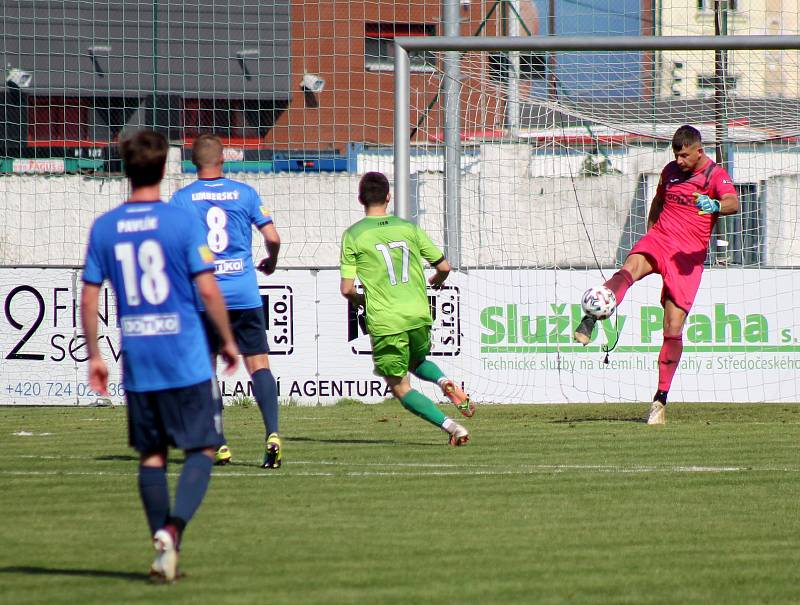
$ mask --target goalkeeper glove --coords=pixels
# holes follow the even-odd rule
[[[696,200],[696,206],[699,210],[698,214],[703,215],[719,213],[720,211],[720,201],[711,198],[705,194],[694,193]]]

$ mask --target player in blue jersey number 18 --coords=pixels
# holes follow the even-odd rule
[[[163,135],[145,129],[123,140],[119,149],[132,192],[125,203],[97,218],[91,229],[82,280],[81,317],[89,355],[88,370],[90,387],[105,396],[108,390],[108,370],[98,348],[98,298],[103,281],[109,280],[116,295],[122,344],[123,381],[126,393],[130,445],[141,454],[138,478],[139,490],[157,553],[150,570],[154,579],[172,582],[178,577],[178,550],[185,529],[205,496],[216,449],[224,440],[215,401],[218,397],[201,320],[194,303],[194,286],[204,302],[206,312],[221,336],[220,352],[230,374],[238,363],[238,353],[221,294],[213,276],[214,264],[203,233],[188,211],[168,206],[160,200],[160,189],[169,145]],[[171,507],[165,469],[169,445],[185,450],[185,460],[177,485],[174,502]]]

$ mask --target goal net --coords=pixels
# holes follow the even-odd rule
[[[90,224],[128,194],[116,143],[126,129],[154,128],[168,137],[171,149],[161,193],[167,198],[198,176],[190,160],[192,143],[200,133],[218,134],[225,148],[225,174],[254,187],[271,212],[282,240],[278,273],[259,281],[281,400],[330,403],[344,397],[378,402],[388,395],[384,383],[372,374],[371,345],[357,312],[339,296],[339,249],[342,232],[364,215],[357,201],[358,181],[366,171],[384,171],[400,192],[412,219],[422,224],[458,267],[445,289],[429,292],[434,319],[433,356],[448,374],[460,379],[479,402],[649,401],[656,384],[656,362],[661,342],[660,278],[640,281],[586,349],[571,342],[581,292],[611,276],[642,232],[661,168],[672,159],[669,142],[676,127],[687,122],[701,129],[709,156],[723,159],[738,188],[742,212],[719,221],[701,290],[684,332],[685,354],[671,393],[672,400],[800,401],[794,379],[798,353],[796,227],[800,88],[797,51],[789,45],[768,50],[652,50],[601,52],[544,49],[541,42],[575,36],[615,40],[641,35],[655,41],[690,35],[706,41],[720,35],[800,34],[796,3],[695,0],[483,0],[434,2],[242,0],[9,0],[2,3],[0,46],[5,82],[0,101],[0,404],[87,403],[95,399],[85,383],[86,344],[79,322],[80,276]],[[444,5],[456,9],[459,34],[472,39],[522,37],[540,44],[538,50],[461,52],[457,80],[445,75],[443,52],[422,48],[410,52],[410,73],[403,91],[393,87],[396,38],[427,40],[445,34]],[[100,345],[116,385],[120,384],[119,333],[112,292],[102,289]],[[406,93],[407,171],[394,174],[394,96]],[[446,162],[445,95],[451,80],[458,96],[457,136],[462,142],[458,163]],[[226,398],[252,393],[245,370],[220,382]],[[415,387],[438,399],[438,388],[414,380]],[[263,258],[264,244],[255,236],[253,254]]]
[[[459,258],[460,270],[453,282],[460,302],[462,355],[452,359],[480,401],[650,401],[658,385],[658,358],[663,336],[660,275],[648,276],[631,288],[614,316],[599,323],[588,347],[573,342],[572,333],[581,318],[580,296],[587,287],[602,284],[621,266],[632,246],[645,234],[649,209],[663,167],[674,159],[670,141],[676,128],[687,123],[700,129],[706,154],[729,169],[741,201],[739,214],[719,218],[711,238],[703,280],[683,332],[684,352],[669,395],[677,401],[797,401],[799,394],[792,377],[800,365],[800,331],[795,300],[800,282],[800,248],[797,243],[800,158],[798,154],[800,69],[797,50],[705,50],[613,52],[461,51],[458,75],[445,71],[444,51],[424,50],[431,78],[442,89],[449,78],[458,79],[458,108],[454,114],[462,141],[457,172],[426,170],[427,158],[441,148],[447,120],[445,102],[411,86],[409,110],[410,211],[427,230],[437,234]],[[457,206],[462,217],[456,230],[447,225],[447,212]],[[458,174],[458,185],[447,202],[445,179]]]

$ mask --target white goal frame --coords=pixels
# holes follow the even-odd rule
[[[410,220],[410,140],[411,136],[410,113],[410,51],[537,51],[541,52],[572,51],[648,51],[673,50],[800,50],[800,35],[752,35],[726,36],[550,36],[528,37],[467,37],[463,36],[399,37],[394,40],[394,188],[395,215]],[[460,146],[458,128],[455,133],[448,132],[458,120],[447,120],[447,113],[458,115],[458,103],[446,103],[444,138],[448,146]],[[444,175],[458,174],[458,153],[446,154],[446,165]],[[457,218],[460,205],[456,186],[445,189],[453,194],[455,199],[445,200],[445,207],[454,210]],[[457,225],[452,233],[459,231]]]

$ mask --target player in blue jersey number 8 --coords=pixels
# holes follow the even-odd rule
[[[266,439],[263,463],[264,468],[277,469],[282,465],[283,455],[278,425],[279,415],[276,381],[270,369],[268,341],[262,303],[252,256],[252,226],[258,229],[264,240],[269,256],[258,265],[258,270],[267,275],[274,273],[280,248],[280,239],[271,215],[255,189],[244,183],[225,178],[223,174],[223,145],[219,138],[211,134],[203,134],[193,143],[192,160],[198,171],[198,180],[175,193],[169,204],[192,210],[199,219],[209,247],[216,257],[215,275],[224,297],[235,337],[253,384],[253,393],[262,415]],[[212,324],[205,322],[211,352],[215,355],[219,346],[219,340]],[[224,444],[217,452],[217,464],[225,464],[231,460],[230,449]]]

